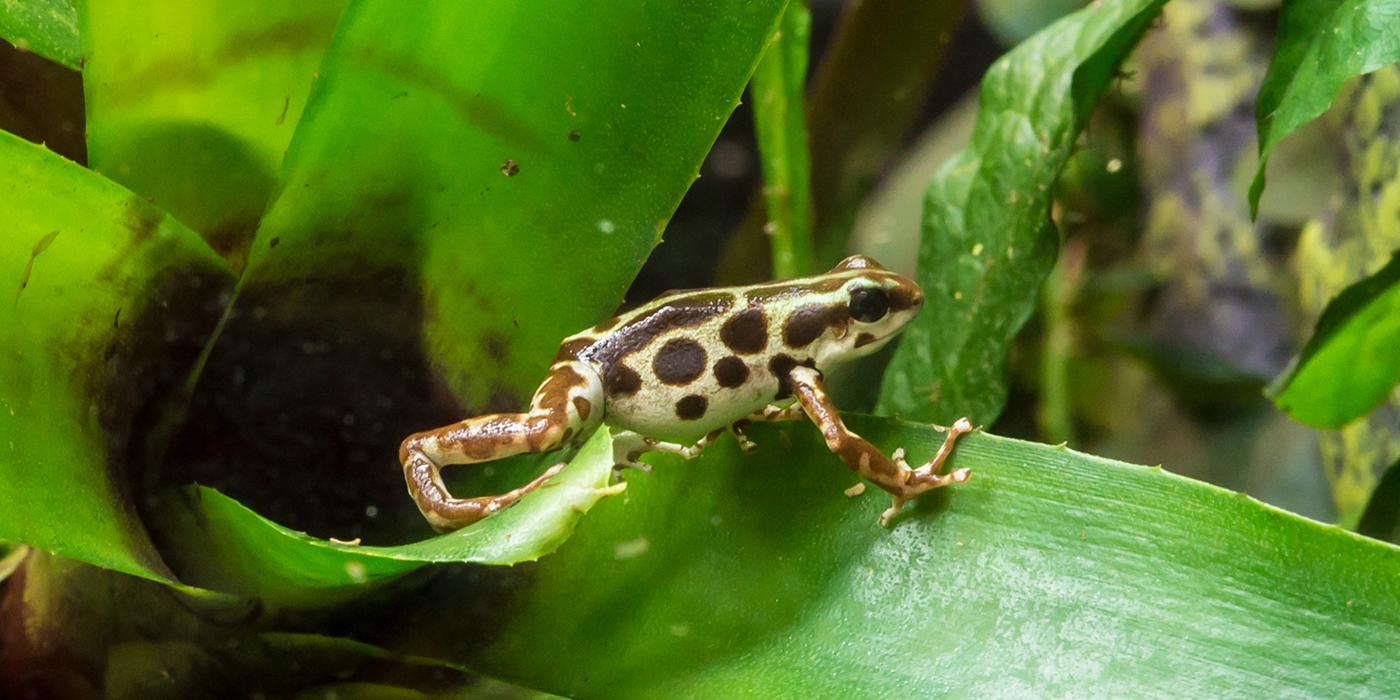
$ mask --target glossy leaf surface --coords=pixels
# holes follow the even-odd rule
[[[1349,287],[1329,303],[1301,354],[1294,364],[1269,390],[1276,404],[1296,420],[1319,427],[1339,427],[1363,415],[1385,400],[1400,382],[1400,254],[1376,273]]]
[[[1069,156],[1074,140],[1101,93],[1107,88],[1117,66],[1161,8],[1161,0],[1122,0],[1097,3],[1065,18],[1027,40],[992,66],[982,81],[981,105],[971,144],[945,165],[928,189],[917,277],[926,294],[926,307],[906,331],[883,382],[879,412],[945,423],[967,415],[976,425],[992,422],[999,414],[1006,398],[1005,357],[1011,341],[1036,306],[1036,292],[1053,266],[1059,236],[1049,217],[1051,187]]]
[[[89,165],[154,201],[198,232],[236,264],[240,263],[276,184],[283,155],[295,129],[323,54],[346,0],[222,2],[215,0],[83,0],[81,8]]]
[[[470,527],[416,543],[394,547],[363,546],[322,540],[281,527],[212,489],[195,486],[166,498],[157,520],[169,539],[166,547],[173,564],[190,583],[261,599],[266,605],[325,606],[362,591],[364,586],[396,577],[432,562],[469,562],[502,565],[534,560],[553,551],[568,538],[583,515],[600,499],[622,492],[624,484],[608,486],[612,470],[611,443],[605,431],[599,431],[559,475],[515,506]]]
[[[129,191],[38,146],[0,132],[0,227],[7,231],[0,243],[0,260],[8,284],[0,316],[0,504],[0,539],[16,541],[138,576],[165,580],[169,575],[153,548],[124,485],[134,467],[127,457],[140,451],[142,435],[132,435],[133,416],[164,391],[179,384],[221,309],[220,293],[232,284],[225,264],[193,233]]]
[[[961,440],[951,467],[972,469],[971,481],[921,498],[887,531],[875,523],[888,501],[877,488],[853,499],[841,494],[855,479],[828,451],[811,425],[756,426],[757,452],[743,456],[727,438],[692,462],[658,457],[654,476],[633,478],[625,497],[599,503],[568,545],[534,568],[533,585],[512,601],[510,622],[474,667],[572,697],[728,697],[760,695],[815,697],[1018,696],[1212,697],[1224,694],[1384,696],[1400,682],[1400,665],[1391,651],[1400,638],[1400,549],[1273,509],[1247,497],[1161,471],[978,432]],[[851,426],[887,451],[902,445],[920,460],[933,452],[943,435],[925,426],[852,415]],[[414,654],[453,643],[417,626],[403,643]]]
[[[0,38],[20,48],[37,54],[72,69],[80,69],[80,53],[77,14],[73,0],[25,0],[21,2],[7,2],[0,6]]]

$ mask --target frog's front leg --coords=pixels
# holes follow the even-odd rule
[[[818,370],[800,366],[790,370],[789,379],[799,403],[808,416],[821,430],[829,449],[838,456],[853,470],[891,494],[892,504],[880,517],[880,524],[887,527],[905,503],[922,493],[931,489],[966,481],[969,475],[969,469],[959,469],[941,476],[938,471],[951,452],[957,437],[973,429],[965,417],[955,422],[937,453],[930,461],[914,469],[905,462],[902,448],[895,452],[893,459],[887,457],[874,446],[846,427],[824,389]]]
[[[565,361],[555,364],[533,398],[530,410],[525,413],[492,414],[470,418],[448,426],[411,435],[401,444],[400,455],[409,492],[426,519],[439,531],[453,530],[473,523],[511,504],[543,484],[565,465],[557,464],[524,486],[500,495],[471,498],[455,498],[446,489],[440,473],[441,466],[485,462],[527,452],[548,452],[589,434],[601,421],[604,403],[602,385],[595,372],[581,362]]]
[[[801,404],[794,403],[786,406],[771,404],[767,405],[745,418],[731,424],[728,429],[738,442],[741,450],[747,453],[757,449],[757,444],[747,437],[746,428],[751,424],[757,422],[779,422],[793,420],[804,416]]]

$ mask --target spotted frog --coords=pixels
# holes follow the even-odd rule
[[[559,463],[522,487],[496,496],[457,499],[448,492],[439,473],[442,465],[484,462],[526,452],[545,452],[581,444],[603,423],[613,429],[614,461],[619,466],[648,469],[639,459],[646,452],[668,452],[691,458],[728,431],[746,452],[755,448],[743,431],[751,422],[792,420],[805,416],[820,428],[828,448],[857,473],[891,494],[892,504],[879,519],[886,527],[907,501],[931,489],[967,480],[968,469],[939,473],[957,438],[972,429],[966,417],[954,423],[937,453],[924,465],[909,467],[900,448],[889,457],[846,427],[823,386],[823,371],[880,349],[912,320],[922,306],[923,293],[913,281],[888,271],[869,258],[857,254],[822,275],[750,286],[672,292],[564,340],[527,412],[485,415],[409,436],[399,449],[408,489],[426,519],[440,531],[454,530],[483,519],[541,486],[566,465]]]

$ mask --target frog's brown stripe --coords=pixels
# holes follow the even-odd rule
[[[728,312],[735,303],[734,294],[727,292],[702,292],[675,298],[663,305],[632,319],[602,339],[567,349],[576,357],[593,362],[601,369],[608,393],[632,393],[640,387],[640,379],[635,372],[620,364],[625,358],[643,350],[659,337],[674,329],[697,326],[710,319]],[[565,348],[561,348],[561,356],[565,354]]]

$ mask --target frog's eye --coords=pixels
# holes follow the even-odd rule
[[[850,315],[858,321],[868,323],[877,321],[885,316],[889,308],[889,300],[884,290],[879,288],[861,288],[852,291],[849,306]]]

